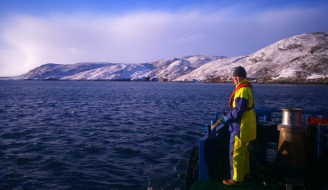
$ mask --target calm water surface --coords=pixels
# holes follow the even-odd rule
[[[52,81],[0,81],[0,189],[155,189],[185,189],[185,177],[190,151],[206,131],[205,126],[216,112],[221,112],[227,109],[229,97],[234,88],[234,84],[163,83],[123,82]],[[255,107],[260,108],[300,107],[304,109],[328,112],[328,86],[272,85],[254,85]]]

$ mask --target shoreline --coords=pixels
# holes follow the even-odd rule
[[[146,82],[173,83],[216,83],[220,84],[229,83],[234,83],[231,81],[182,81],[160,81],[140,80],[123,79],[113,80],[70,80],[50,79],[12,79],[9,77],[0,77],[0,81],[89,81],[108,82]],[[276,84],[282,84],[291,85],[289,84],[296,85],[328,85],[328,79],[326,78],[327,79],[323,79],[323,81],[305,81],[303,80],[301,81],[293,79],[285,80],[273,80],[262,82],[250,82],[253,84],[261,84],[265,85]]]

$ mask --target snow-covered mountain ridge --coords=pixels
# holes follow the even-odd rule
[[[202,55],[194,56],[187,56],[170,59],[161,60],[148,63],[129,64],[115,63],[94,63],[58,64],[46,64],[36,68],[23,75],[11,78],[14,79],[28,79],[51,80],[139,80],[182,81],[217,82],[224,82],[230,80],[233,68],[237,66],[244,66],[249,76],[265,82],[275,81],[284,82],[319,82],[328,81],[328,32],[313,33],[304,34],[281,40],[254,53],[248,56],[229,57],[219,56],[206,56]]]
[[[226,81],[231,76],[233,68],[239,65],[245,67],[249,77],[251,77],[269,82],[271,81],[282,82],[321,82],[328,79],[328,32],[315,33],[304,34],[281,40],[248,56],[235,57],[217,60],[203,65],[202,66],[186,75],[178,77],[175,81],[188,81],[196,79],[203,81]]]

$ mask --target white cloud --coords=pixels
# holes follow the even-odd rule
[[[263,12],[255,12],[251,14],[243,14],[243,9],[238,7],[212,12],[207,12],[203,10],[190,10],[183,12],[172,13],[164,12],[138,12],[117,16],[90,14],[54,14],[43,17],[16,15],[8,18],[0,27],[0,76],[18,75],[46,63],[56,63],[67,64],[79,62],[90,61],[133,63],[154,61],[165,58],[196,54],[233,56],[250,54],[280,39],[307,32],[328,31],[328,23],[323,21],[328,17],[328,13],[322,8],[305,10],[299,9]]]

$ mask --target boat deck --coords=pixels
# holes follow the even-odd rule
[[[326,182],[322,182],[318,184],[308,184],[308,185],[297,183],[298,182],[293,183],[291,182],[289,186],[288,186],[284,184],[267,184],[261,183],[261,179],[249,179],[244,181],[243,185],[235,186],[229,186],[222,184],[222,180],[218,181],[210,180],[212,181],[206,180],[198,180],[191,189],[192,190],[225,190],[229,189],[240,190],[299,190],[303,189],[316,190],[328,190],[328,183]]]
[[[230,175],[229,168],[228,149],[229,151],[228,138],[224,139],[219,142],[216,140],[208,144],[220,144],[215,149],[220,156],[212,153],[206,157],[214,157],[215,163],[209,163],[208,167],[210,178],[211,180],[198,179],[196,183],[192,186],[191,190],[210,190],[231,189],[250,190],[254,189],[275,190],[296,190],[300,189],[321,190],[328,190],[328,161],[323,159],[319,160],[312,155],[311,151],[307,151],[308,155],[306,154],[307,166],[300,168],[287,168],[285,167],[277,161],[277,143],[279,132],[277,129],[276,125],[263,125],[259,127],[259,134],[257,139],[250,144],[250,159],[251,175],[250,179],[245,179],[243,185],[237,186],[227,186],[222,183],[223,179],[229,179]],[[226,133],[223,137],[227,137]]]
[[[271,190],[283,190],[287,188],[281,185],[279,186],[264,186],[263,184],[259,184],[258,181],[246,180],[243,185],[239,186],[229,186],[223,185],[222,181],[214,181],[202,180],[198,180],[192,188],[192,190],[224,190],[228,189],[241,190],[258,190],[262,189]]]

